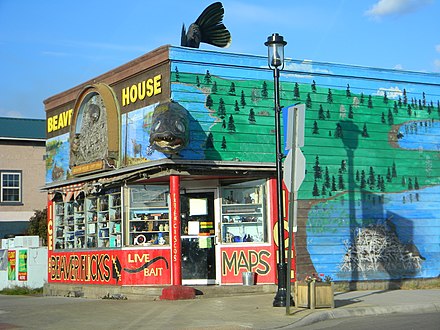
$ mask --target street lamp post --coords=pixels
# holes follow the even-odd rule
[[[292,304],[291,297],[287,298],[287,267],[285,255],[284,230],[284,214],[283,191],[282,162],[284,155],[281,149],[281,110],[279,92],[279,72],[284,68],[284,47],[287,43],[277,32],[267,38],[265,44],[268,48],[268,62],[269,68],[273,70],[274,82],[275,123],[276,147],[276,164],[277,186],[277,197],[278,219],[277,223],[278,233],[278,261],[277,265],[278,281],[278,287],[276,295],[273,302],[273,307],[285,307],[288,301]]]

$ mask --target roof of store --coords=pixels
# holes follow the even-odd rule
[[[35,139],[42,140],[46,139],[46,120],[42,119],[11,118],[7,117],[0,117],[0,139]]]

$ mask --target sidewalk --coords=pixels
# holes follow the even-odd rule
[[[440,289],[424,290],[360,291],[354,291],[335,294],[335,308],[312,310],[292,307],[290,315],[286,315],[286,307],[272,307],[275,293],[243,294],[172,301],[164,300],[141,300],[91,299],[56,296],[31,297],[19,296],[0,296],[0,329],[12,329],[16,328],[29,329],[58,329],[68,327],[83,329],[91,327],[95,329],[243,329],[288,329],[297,328],[327,319],[393,313],[415,313],[440,312]]]
[[[324,309],[312,311],[306,311],[304,317],[297,318],[293,315],[295,319],[292,323],[295,327],[299,327],[318,322],[330,319],[359,316],[375,315],[393,313],[421,313],[440,312],[440,289],[432,289],[428,290],[386,290],[382,291],[378,290],[370,291],[353,291],[335,294],[335,309]],[[297,316],[302,313],[300,311]]]
[[[291,308],[291,314],[286,316],[286,307],[272,307],[274,294],[255,295],[236,297],[208,298],[195,301],[193,306],[176,318],[181,320],[180,324],[173,323],[172,327],[188,329],[259,329],[296,328],[317,322],[336,318],[382,314],[399,312],[408,313],[440,312],[440,290],[394,290],[390,291],[355,291],[335,294],[335,309],[320,309],[312,310],[300,308]],[[170,308],[174,309],[171,305],[176,302],[171,302]]]

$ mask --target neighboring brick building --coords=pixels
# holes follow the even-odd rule
[[[37,119],[26,119],[10,118],[0,117],[0,238],[4,238],[7,235],[18,235],[22,234],[26,231],[30,217],[34,214],[34,210],[40,210],[45,208],[46,204],[46,194],[40,191],[45,182],[45,120]]]

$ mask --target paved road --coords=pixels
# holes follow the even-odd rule
[[[174,301],[99,300],[79,298],[49,297],[0,296],[0,329],[15,329],[16,327],[24,329],[63,329],[67,328],[84,329],[90,328],[97,329],[250,329],[271,329],[289,324],[291,320],[285,316],[285,308],[272,308],[273,294],[268,295],[240,297],[214,298]]]
[[[302,327],[299,328],[302,330],[320,330],[327,329],[350,330],[354,329],[359,330],[384,329],[391,330],[436,330],[440,329],[440,313],[415,314],[409,313],[402,314],[399,313],[395,314],[355,317],[336,319],[325,321]]]

